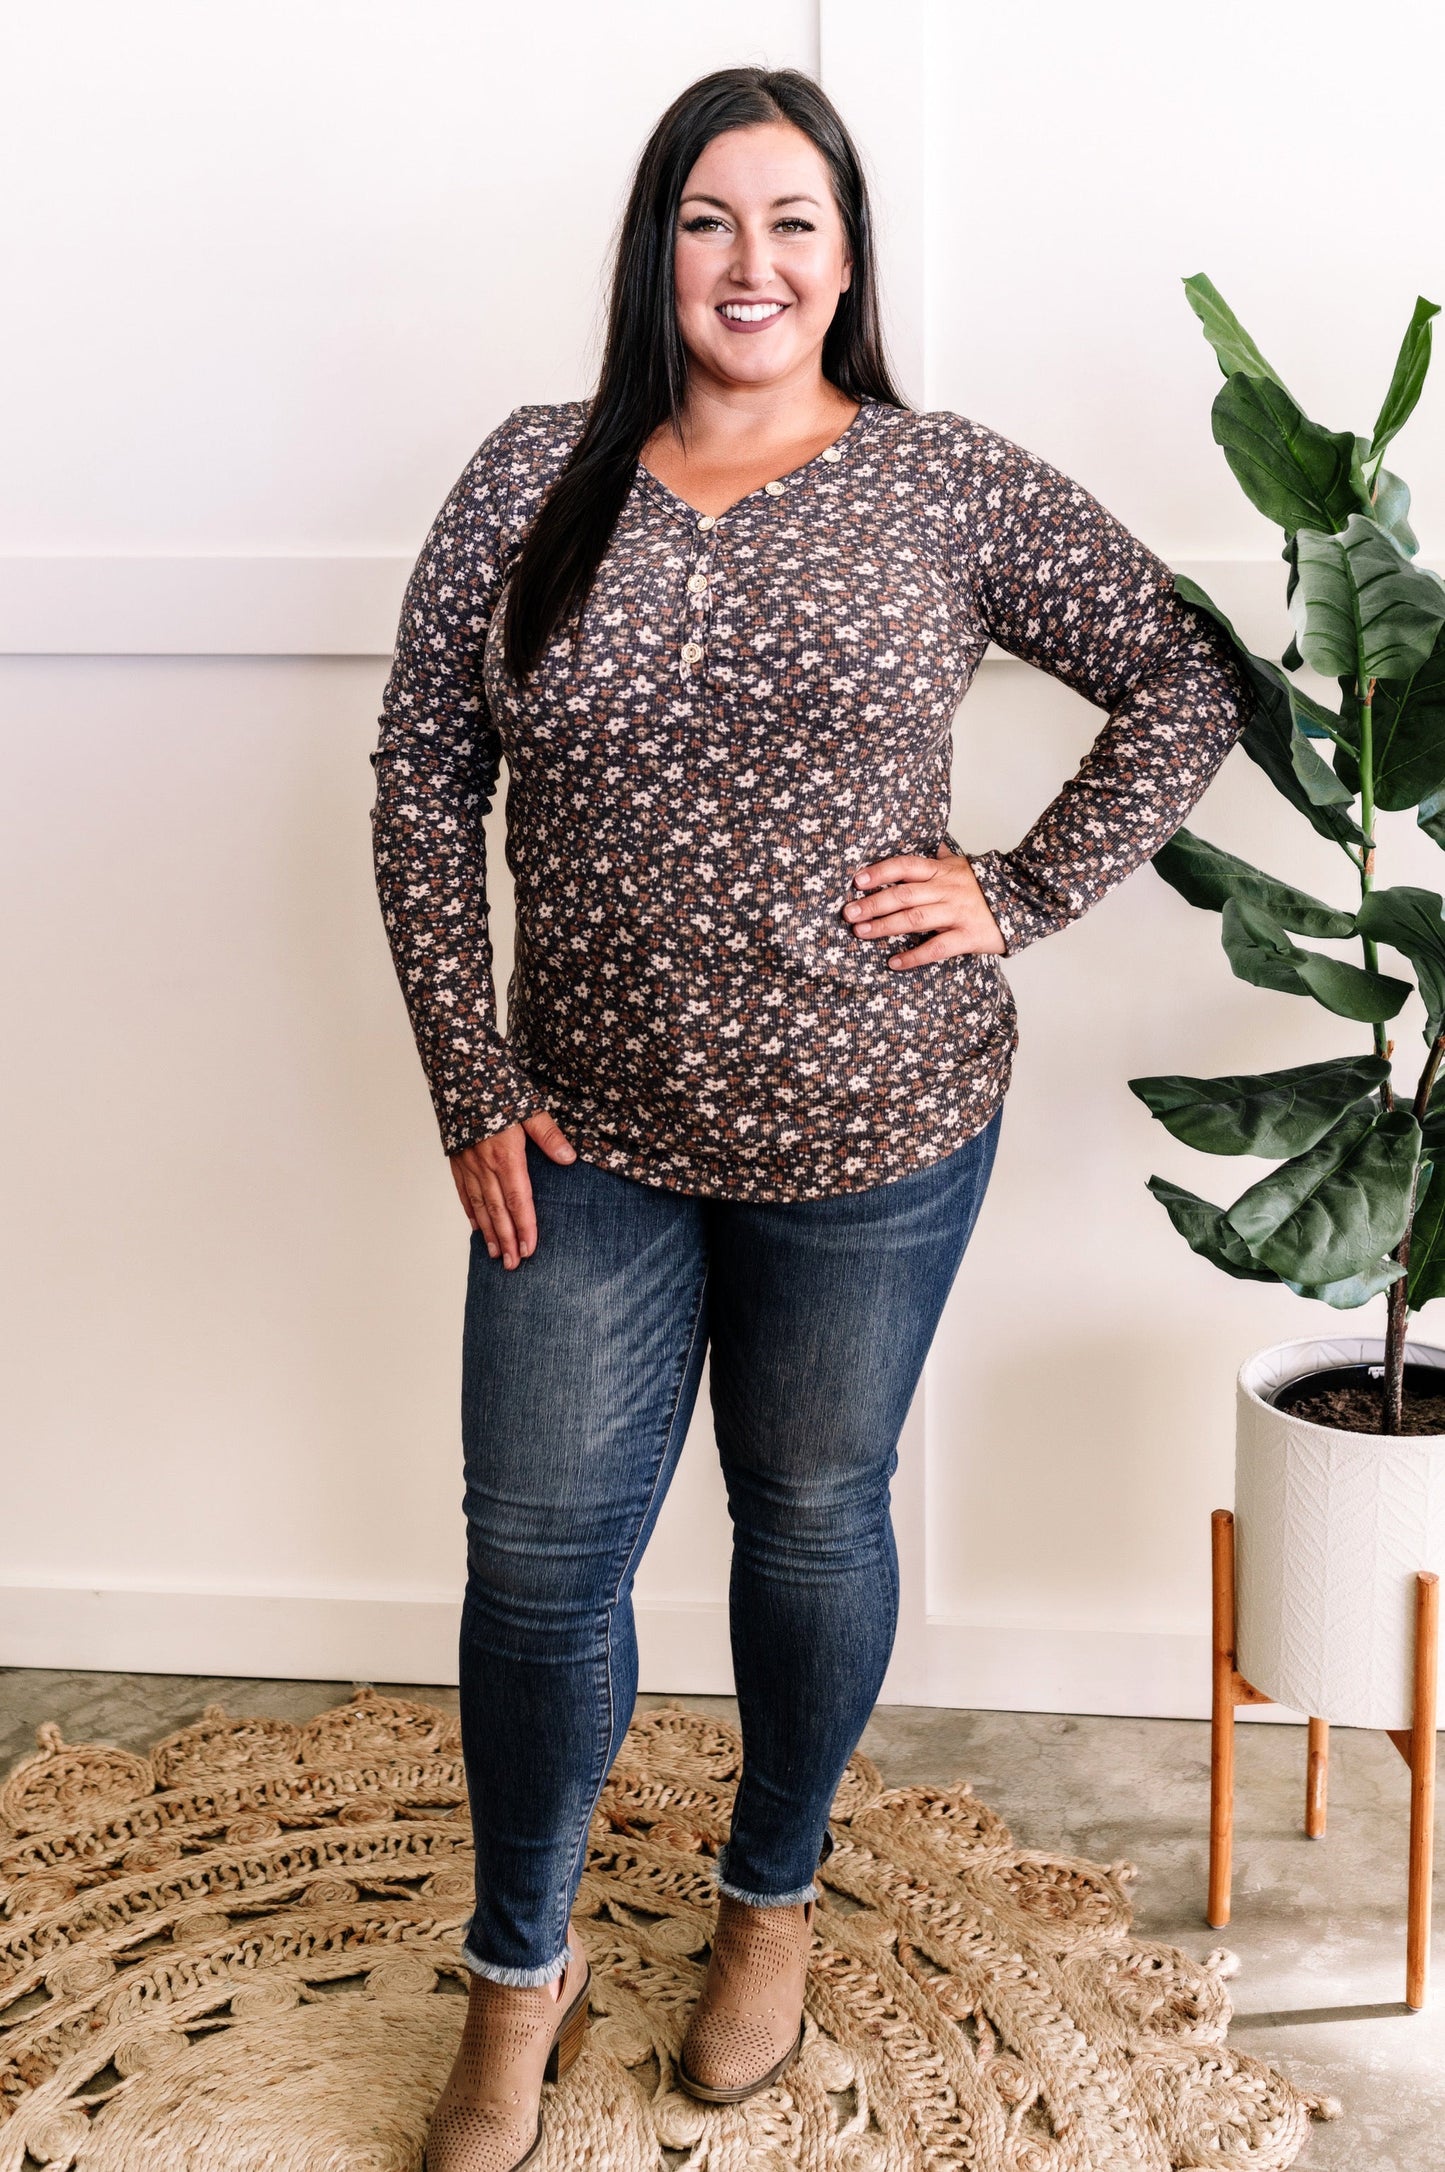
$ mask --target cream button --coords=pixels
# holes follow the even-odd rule
[[[706,576],[696,572],[687,581],[687,590],[690,595],[699,596],[705,593],[708,585]]]
[[[682,661],[690,665],[700,661],[704,653],[701,645],[691,640],[682,645],[681,652]]]
[[[699,516],[697,523],[698,528],[704,532],[710,531],[716,524],[714,516],[704,514]]]
[[[821,456],[822,460],[831,464],[835,464],[841,460],[842,456],[841,451],[835,446],[831,446],[823,450]]]
[[[783,494],[786,487],[781,480],[773,480],[768,482],[763,486],[766,493],[775,496]]]

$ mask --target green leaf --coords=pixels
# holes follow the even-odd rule
[[[1324,1061],[1257,1075],[1227,1075],[1211,1078],[1160,1076],[1129,1080],[1130,1089],[1173,1136],[1198,1150],[1222,1154],[1251,1154],[1269,1158],[1298,1155],[1316,1143],[1346,1111],[1377,1090],[1391,1074],[1387,1061],[1372,1055]]]
[[[1410,490],[1401,477],[1381,467],[1368,487],[1368,504],[1365,509],[1391,537],[1406,556],[1414,556],[1418,550],[1418,540],[1409,522]],[[1362,470],[1367,470],[1371,451],[1370,440],[1356,436],[1356,446]]]
[[[1445,630],[1443,626],[1428,657],[1410,676],[1400,679],[1377,679],[1372,704],[1372,746],[1376,804],[1390,812],[1414,807],[1445,788]],[[1360,705],[1354,692],[1352,671],[1342,704],[1339,727],[1351,750],[1359,748]],[[1348,785],[1354,769],[1336,760]]]
[[[1445,848],[1445,786],[1423,799],[1417,813],[1417,825],[1438,844]]]
[[[1380,1023],[1396,1015],[1412,992],[1408,982],[1312,952],[1297,951],[1297,969],[1305,991],[1333,1014],[1371,1024]]]
[[[1317,806],[1349,806],[1357,795],[1316,750],[1302,727],[1297,729],[1292,739],[1290,753],[1291,767],[1311,803]],[[1297,690],[1291,689],[1292,695],[1297,695]]]
[[[1222,915],[1222,942],[1235,974],[1250,984],[1291,994],[1310,995],[1335,1014],[1370,1023],[1382,1023],[1396,1014],[1412,991],[1409,983],[1301,949],[1290,942],[1283,929],[1262,908],[1233,897],[1224,904]]]
[[[1351,1110],[1307,1152],[1284,1164],[1250,1188],[1230,1207],[1226,1219],[1254,1257],[1286,1278],[1316,1287],[1360,1274],[1398,1244],[1406,1229],[1420,1141],[1420,1129],[1407,1111],[1378,1112],[1365,1105]]]
[[[1358,915],[1359,932],[1373,940],[1386,942],[1407,957],[1415,969],[1427,1014],[1425,1040],[1432,1043],[1445,1023],[1445,916],[1445,902],[1435,893],[1408,885],[1367,892]]]
[[[1286,609],[1292,604],[1298,581],[1297,543],[1295,532],[1288,532],[1285,537],[1281,555],[1287,564]],[[1286,672],[1298,671],[1304,662],[1292,633],[1289,642],[1280,659],[1280,664]]]
[[[1184,575],[1175,574],[1175,592],[1208,613],[1228,635],[1257,695],[1255,709],[1240,742],[1246,754],[1262,769],[1281,794],[1304,815],[1317,832],[1338,844],[1362,844],[1363,832],[1342,805],[1314,801],[1300,779],[1294,757],[1301,746],[1309,753],[1306,725],[1318,726],[1323,717],[1338,726],[1332,713],[1301,695],[1278,665],[1253,654],[1240,639],[1230,621],[1201,588]]]
[[[1195,1252],[1235,1278],[1272,1282],[1280,1279],[1272,1270],[1259,1264],[1228,1224],[1221,1209],[1157,1175],[1148,1180],[1148,1189],[1164,1206],[1174,1227]]]
[[[1258,379],[1272,382],[1284,389],[1280,379],[1207,276],[1200,274],[1184,279],[1185,294],[1201,323],[1225,376],[1241,372]]]
[[[1417,1309],[1425,1303],[1445,1294],[1445,1180],[1438,1180],[1435,1168],[1426,1170],[1418,1195],[1411,1235],[1407,1302],[1410,1309]]]
[[[1289,757],[1294,774],[1313,806],[1337,808],[1350,805],[1359,792],[1358,776],[1351,782],[1328,764],[1313,742],[1328,741],[1338,751],[1344,738],[1343,718],[1281,673],[1280,677],[1289,709],[1290,728]]]
[[[1365,1303],[1400,1279],[1406,1270],[1393,1258],[1383,1258],[1359,1274],[1321,1285],[1314,1285],[1286,1280],[1286,1286],[1298,1295],[1322,1301],[1340,1309],[1351,1309]]]
[[[1376,461],[1393,437],[1399,432],[1415,407],[1430,363],[1432,333],[1431,322],[1441,306],[1419,296],[1400,348],[1391,382],[1375,424],[1369,456]]]
[[[1303,814],[1317,832],[1336,843],[1362,844],[1364,835],[1348,810],[1355,796],[1344,783],[1335,799],[1319,797],[1301,781],[1301,772],[1313,751],[1298,719],[1298,692],[1283,670],[1265,659],[1246,657],[1245,667],[1254,683],[1257,699],[1254,715],[1240,740],[1246,754],[1263,770],[1277,790]]]
[[[1300,953],[1280,927],[1261,909],[1231,898],[1222,911],[1222,942],[1236,976],[1254,985],[1289,994],[1306,993],[1295,966]]]
[[[1288,531],[1281,550],[1281,555],[1287,566],[1286,605],[1292,600],[1298,577],[1296,539],[1294,531]],[[1298,659],[1292,667],[1286,663],[1286,668],[1300,668]]]
[[[1427,1103],[1422,1122],[1422,1159],[1432,1163],[1445,1159],[1445,1080],[1437,1083]]]
[[[1295,722],[1299,730],[1312,740],[1338,740],[1341,721],[1338,715],[1290,680],[1287,687],[1292,703]]]
[[[1373,517],[1405,554],[1412,557],[1418,552],[1418,540],[1408,519],[1411,497],[1408,487],[1401,478],[1390,471],[1381,469],[1377,477],[1374,490]]]
[[[1237,373],[1227,378],[1212,407],[1212,432],[1238,482],[1258,509],[1286,530],[1338,530],[1370,503],[1353,432],[1330,432],[1308,420],[1278,381]]]
[[[1445,581],[1408,560],[1374,520],[1356,512],[1338,536],[1302,529],[1296,537],[1300,580],[1289,609],[1305,662],[1328,677],[1355,674],[1387,679],[1409,679],[1429,657],[1445,619]]]
[[[1346,939],[1355,932],[1354,914],[1336,909],[1268,875],[1181,827],[1153,858],[1153,866],[1163,879],[1190,903],[1202,909],[1220,911],[1229,897],[1237,897],[1264,907],[1284,929],[1322,939]]]

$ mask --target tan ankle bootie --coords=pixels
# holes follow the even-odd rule
[[[569,1931],[568,1960],[563,1978],[538,1987],[513,1987],[473,1974],[468,1989],[468,2012],[455,2061],[431,2117],[423,2160],[423,2172],[512,2172],[534,2155],[543,2137],[540,2101],[542,2082],[557,2080],[577,2058],[587,2027],[590,1968],[573,1932]]]
[[[683,2041],[678,2070],[678,2085],[695,2097],[710,2103],[735,2103],[773,2084],[782,2074],[801,2046],[807,1961],[812,1941],[813,1902],[757,1908],[722,1895],[706,1978]]]

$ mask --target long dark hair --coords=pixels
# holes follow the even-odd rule
[[[692,83],[662,115],[639,159],[618,237],[612,277],[605,351],[584,428],[565,466],[545,496],[518,558],[503,620],[509,670],[519,681],[531,673],[560,625],[583,606],[634,480],[643,445],[664,422],[680,423],[687,383],[687,355],[677,326],[673,257],[677,213],[686,179],[709,142],[726,131],[783,120],[808,136],[827,163],[853,267],[823,343],[822,374],[848,397],[907,407],[892,381],[881,335],[870,207],[859,155],[839,115],[818,84],[798,70],[740,67],[717,71]]]

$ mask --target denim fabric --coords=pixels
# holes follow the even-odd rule
[[[461,1729],[476,1847],[477,1893],[463,1954],[472,1969],[506,1983],[539,1984],[561,1972],[591,1814],[632,1715],[638,1677],[631,1586],[688,1430],[707,1351],[714,1428],[734,1526],[729,1621],[745,1758],[728,1841],[718,1861],[721,1889],[759,1905],[808,1897],[836,1788],[876,1699],[894,1639],[899,1582],[888,1500],[899,1435],[944,1304],[978,1214],[995,1155],[1001,1109],[978,1135],[942,1159],[884,1185],[816,1200],[764,1203],[682,1194],[578,1161],[560,1166],[526,1142],[539,1233],[535,1253],[509,1272],[473,1234],[466,1301],[462,1397],[469,1568],[460,1639]]]

